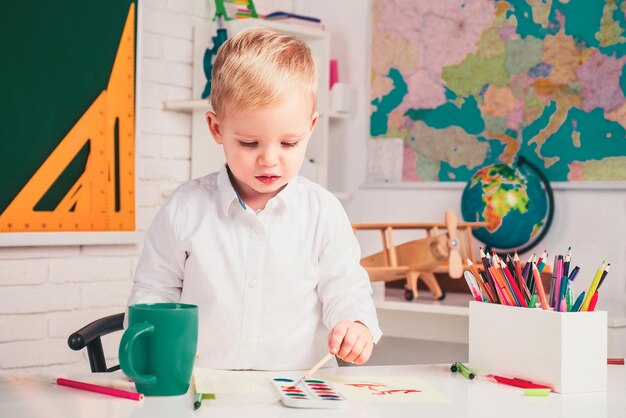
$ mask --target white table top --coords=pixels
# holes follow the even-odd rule
[[[626,416],[626,366],[608,366],[608,392],[571,395],[552,394],[548,397],[525,397],[521,389],[491,382],[485,379],[466,380],[458,373],[451,373],[448,365],[413,365],[409,366],[369,366],[323,369],[323,375],[364,376],[412,376],[420,378],[448,398],[450,402],[436,403],[381,403],[357,401],[350,401],[347,408],[327,410],[311,409],[295,409],[284,407],[276,400],[270,400],[264,403],[244,404],[233,402],[227,404],[205,400],[201,409],[193,411],[193,393],[172,397],[148,397],[139,402],[53,385],[51,375],[23,376],[0,376],[0,418],[44,418],[70,417],[109,418],[174,417],[178,418],[206,416],[211,417],[299,417],[397,417],[410,416],[446,418],[468,417],[472,418],[501,417],[515,418],[544,417],[587,418],[622,417]],[[85,380],[95,375],[68,376],[77,380]],[[278,373],[284,376],[291,376],[283,372]],[[295,376],[299,372],[289,372]]]

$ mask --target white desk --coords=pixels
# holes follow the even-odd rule
[[[524,397],[521,389],[507,386],[480,379],[471,381],[467,380],[457,373],[450,373],[448,365],[423,365],[419,366],[376,366],[323,369],[323,375],[372,376],[416,376],[428,383],[448,398],[450,402],[440,403],[371,403],[351,401],[346,409],[320,410],[289,409],[272,400],[254,405],[226,404],[205,400],[200,410],[192,411],[192,393],[175,397],[148,397],[139,402],[53,385],[50,376],[14,377],[0,376],[0,418],[51,418],[64,417],[115,418],[149,418],[233,417],[278,418],[337,417],[419,417],[456,418],[460,417],[479,418],[491,417],[524,418],[534,417],[593,418],[614,418],[626,416],[626,366],[608,366],[608,392],[574,395],[553,394],[544,398]],[[71,376],[78,380],[82,376]],[[290,376],[281,371],[280,375]]]

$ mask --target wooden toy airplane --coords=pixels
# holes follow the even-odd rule
[[[449,209],[445,213],[445,222],[441,223],[361,223],[352,225],[353,231],[379,230],[382,240],[382,251],[365,257],[361,259],[361,265],[367,270],[371,281],[389,281],[406,278],[404,297],[409,301],[418,298],[417,281],[422,279],[431,292],[433,299],[438,300],[445,298],[445,293],[441,289],[434,273],[448,273],[450,277],[456,279],[462,277],[464,269],[463,260],[469,259],[479,264],[480,260],[474,254],[472,235],[472,230],[478,228],[486,226],[486,222],[458,222],[455,212]],[[396,246],[393,239],[394,230],[414,230],[421,231],[426,237],[406,242]]]

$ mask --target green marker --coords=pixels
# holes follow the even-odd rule
[[[536,304],[537,294],[535,291],[531,297],[529,302],[528,305],[529,308],[536,308]]]
[[[524,395],[526,396],[545,397],[549,396],[551,390],[547,388],[528,388],[524,389]]]
[[[571,310],[573,312],[577,312],[579,311],[584,299],[585,295],[585,291],[583,291],[576,300]]]
[[[572,308],[572,295],[571,288],[568,286],[566,289],[566,295],[565,299],[567,308],[567,311],[570,312]]]
[[[454,364],[452,364],[450,368],[451,372],[457,372],[458,368],[455,362]]]
[[[205,393],[207,394],[200,393],[196,393],[194,403],[194,410],[196,410],[200,408],[202,404],[202,400],[206,398],[207,399],[215,400],[215,395],[212,393]]]
[[[456,364],[457,368],[462,375],[466,378],[471,380],[475,378],[476,374],[471,370],[461,363],[459,362],[454,363]]]
[[[202,403],[202,393],[196,393],[195,395],[194,406],[194,410],[196,410],[200,408]]]

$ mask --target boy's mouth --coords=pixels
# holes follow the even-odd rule
[[[280,176],[272,176],[274,175],[268,176],[265,175],[261,176],[256,176],[257,179],[263,183],[268,184],[272,184],[276,182],[280,179]]]

